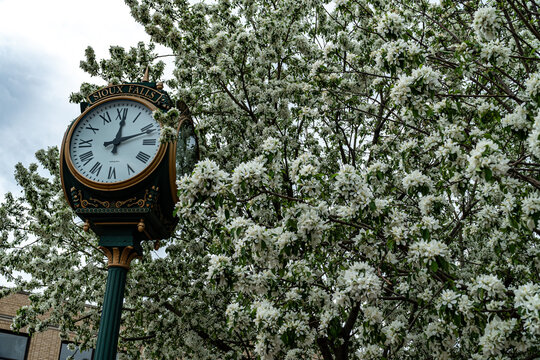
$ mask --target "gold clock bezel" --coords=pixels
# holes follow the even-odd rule
[[[70,151],[70,145],[73,134],[79,123],[88,113],[98,107],[111,101],[120,100],[128,100],[137,102],[147,107],[153,112],[158,108],[151,103],[141,98],[132,96],[117,96],[102,100],[90,106],[75,120],[65,138],[62,148],[65,155],[65,160],[70,173],[80,182],[84,185],[95,190],[108,191],[113,191],[122,190],[133,186],[139,183],[148,177],[156,169],[163,159],[166,152],[166,144],[161,143],[157,152],[150,164],[139,173],[131,178],[117,182],[109,183],[96,182],[85,177],[77,170],[72,162]],[[158,123],[160,127],[162,126]]]

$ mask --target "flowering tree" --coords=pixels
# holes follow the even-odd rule
[[[166,256],[150,256],[149,246],[144,261],[132,267],[127,290],[120,345],[127,358],[260,359],[429,359],[433,358],[532,359],[540,356],[540,178],[540,9],[533,1],[496,1],[338,0],[219,0],[202,4],[179,0],[126,0],[136,21],[144,25],[152,40],[169,48],[175,56],[174,78],[166,81],[173,96],[187,103],[196,119],[202,158],[192,173],[179,179],[178,228],[175,237],[166,241]],[[38,152],[38,160],[53,176],[44,179],[33,164],[28,170],[19,165],[15,174],[25,193],[21,199],[8,195],[1,209],[0,267],[18,287],[6,291],[43,289],[32,297],[33,305],[21,310],[13,325],[38,330],[50,322],[77,334],[77,340],[92,346],[99,310],[83,307],[88,302],[100,304],[104,289],[103,257],[96,248],[96,239],[79,230],[59,188],[56,149]],[[81,68],[108,81],[133,80],[153,55],[143,44],[129,51],[114,47],[109,60],[98,61],[90,48]],[[86,84],[71,99],[77,101],[95,86]],[[33,275],[29,282],[17,276],[19,270]],[[164,66],[158,62],[152,74],[159,78]],[[49,321],[38,317],[51,310]]]

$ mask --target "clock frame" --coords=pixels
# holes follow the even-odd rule
[[[165,239],[171,236],[179,219],[173,214],[175,205],[178,200],[177,194],[176,178],[179,173],[189,173],[198,159],[198,143],[188,108],[180,101],[175,105],[181,113],[180,121],[177,131],[188,128],[191,147],[186,161],[180,161],[180,169],[177,174],[176,160],[177,154],[177,143],[162,144],[151,163],[138,174],[131,178],[114,183],[98,182],[86,178],[79,173],[71,161],[69,145],[77,124],[93,109],[112,100],[125,99],[136,101],[152,110],[166,111],[173,107],[173,103],[160,84],[144,82],[112,85],[98,90],[88,96],[87,102],[81,104],[81,115],[73,121],[66,131],[62,143],[60,157],[60,172],[63,190],[67,201],[74,210],[75,214],[83,220],[85,230],[91,229],[100,239],[99,246],[133,246],[139,254],[141,250],[140,241]],[[126,234],[130,234],[127,238],[132,239],[125,242]],[[183,156],[180,149],[177,156]]]
[[[78,171],[72,160],[70,146],[74,132],[77,128],[78,124],[91,112],[100,107],[117,100],[127,100],[137,102],[148,108],[152,112],[158,108],[148,101],[138,97],[121,95],[119,96],[106,98],[97,102],[83,111],[83,112],[72,124],[64,139],[62,148],[63,156],[66,160],[67,166],[71,174],[79,181],[86,186],[93,189],[105,191],[115,191],[129,188],[142,181],[152,173],[163,159],[166,152],[166,144],[161,144],[156,154],[152,160],[142,171],[130,178],[121,181],[108,183],[95,181],[87,178]]]

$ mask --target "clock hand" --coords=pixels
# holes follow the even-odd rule
[[[153,129],[145,131],[142,132],[127,136],[124,136],[114,140],[110,141],[104,142],[104,146],[107,146],[113,144],[119,145],[122,142],[129,139],[145,134],[149,134],[153,132],[155,130]]]
[[[117,146],[121,143],[117,140],[119,140],[121,136],[122,128],[125,124],[125,117],[122,117],[122,119],[120,122],[120,126],[118,131],[113,142],[114,147],[113,145],[112,153],[115,154],[117,151]]]

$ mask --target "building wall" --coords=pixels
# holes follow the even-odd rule
[[[30,339],[30,345],[27,360],[58,360],[61,346],[61,341],[59,332],[56,328],[49,327],[45,332],[34,333]],[[17,310],[22,306],[29,304],[28,295],[21,293],[16,293],[0,299],[0,329],[10,331],[10,326],[12,319],[16,314]],[[20,333],[26,333],[25,328]]]

